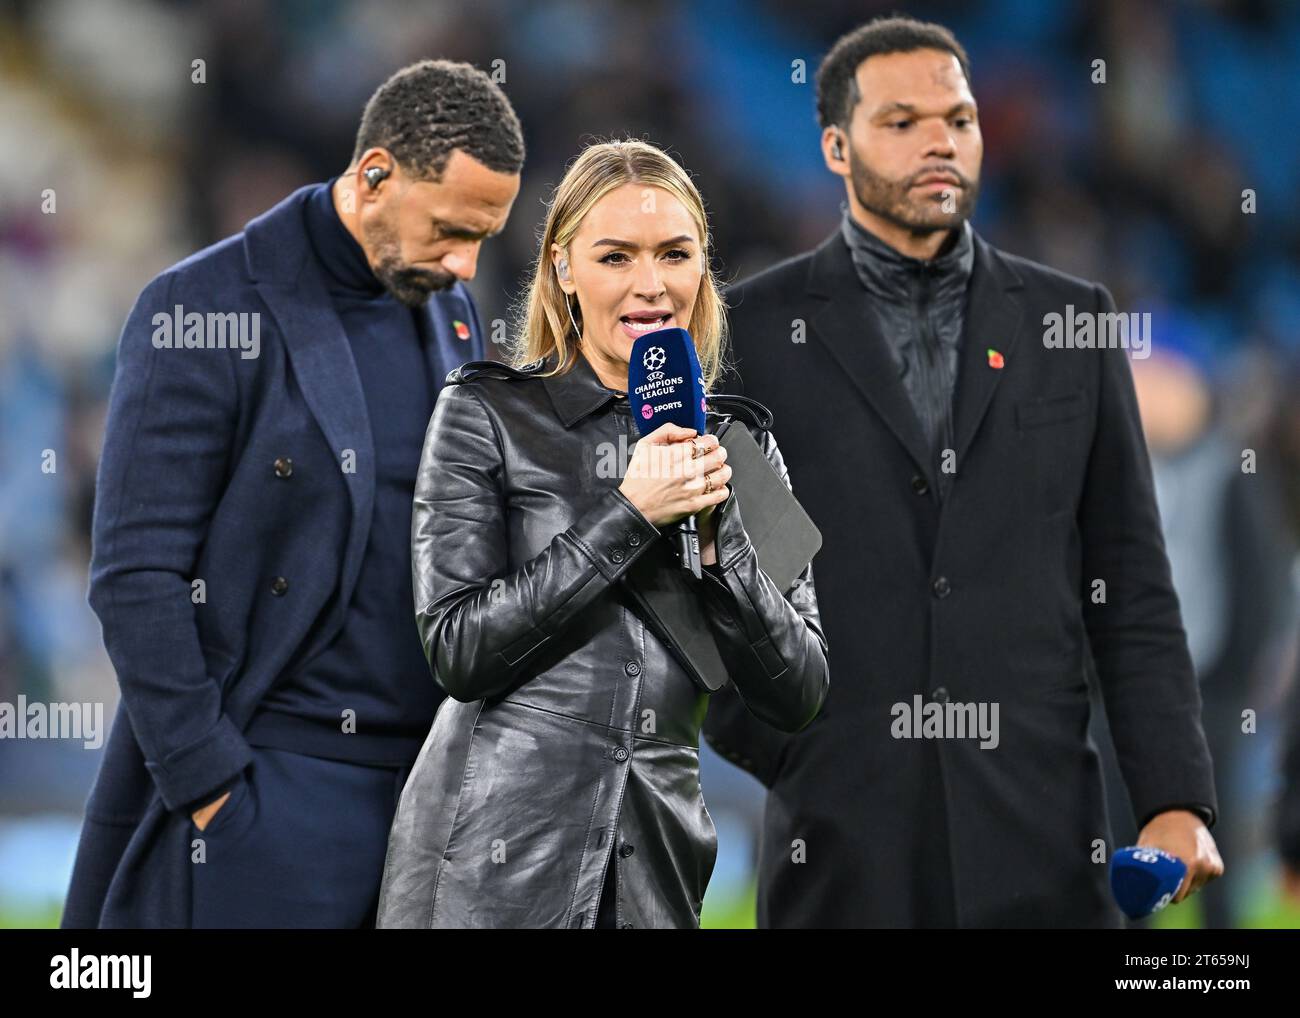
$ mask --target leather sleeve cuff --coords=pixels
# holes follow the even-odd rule
[[[222,714],[216,725],[197,741],[172,753],[161,762],[146,761],[145,765],[155,783],[168,810],[179,810],[199,800],[241,772],[252,760],[251,750],[240,731],[226,714]]]
[[[698,585],[701,594],[707,603],[720,613],[720,621],[725,620],[725,624],[730,625],[742,637],[745,631],[736,617],[737,605],[735,597],[727,583],[721,565],[715,563],[708,565],[702,565],[702,575]]]
[[[616,582],[662,533],[647,520],[622,492],[614,488],[587,514],[570,528],[570,533],[578,545],[605,578],[611,583]]]
[[[745,528],[740,514],[738,493],[733,486],[727,499],[715,509],[715,550],[718,564],[724,569],[731,569],[740,558],[751,552],[753,547]]]

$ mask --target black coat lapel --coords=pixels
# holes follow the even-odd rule
[[[922,427],[901,380],[898,367],[871,307],[871,299],[854,270],[848,248],[837,229],[815,252],[810,265],[807,292],[823,306],[815,312],[810,325],[855,387],[902,444],[923,474],[933,480],[933,472]]]
[[[1021,331],[1024,314],[1023,304],[1013,292],[1023,288],[1023,282],[1008,263],[982,239],[975,235],[976,250],[966,308],[954,402],[954,434],[957,474],[961,473],[961,465],[1006,368],[994,366],[1000,362],[1010,362]]]

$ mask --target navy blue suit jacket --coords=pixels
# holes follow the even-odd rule
[[[123,694],[86,814],[62,922],[65,927],[181,927],[189,925],[190,806],[240,772],[252,759],[242,731],[276,677],[334,639],[359,574],[375,497],[374,453],[368,412],[352,353],[305,232],[303,209],[310,187],[299,190],[228,238],[164,271],[143,289],[120,338],[95,502],[90,596]],[[197,312],[260,314],[258,357],[244,357],[239,349],[159,349],[156,316]],[[432,296],[426,308],[445,370],[487,355],[481,322],[468,291],[459,284]],[[275,464],[285,457],[293,462],[289,477]]]

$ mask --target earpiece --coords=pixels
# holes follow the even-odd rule
[[[390,170],[377,166],[373,166],[365,171],[364,175],[368,185],[371,190],[376,190],[380,182],[390,176]]]
[[[569,281],[570,276],[568,260],[565,258],[561,258],[558,263],[557,269],[560,280]]]
[[[837,135],[832,144],[832,155],[838,160],[844,160],[841,138]]]

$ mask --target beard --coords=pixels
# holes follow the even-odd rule
[[[413,267],[401,258],[399,241],[396,231],[386,223],[366,222],[361,226],[375,254],[375,263],[371,269],[387,292],[404,305],[413,308],[425,304],[432,293],[450,288],[458,281],[455,275],[444,270],[437,271]]]
[[[892,180],[876,173],[860,159],[850,145],[849,158],[852,184],[855,196],[862,207],[890,223],[918,234],[927,234],[952,228],[971,218],[978,197],[979,181],[968,178],[949,165],[933,165],[925,167],[900,180]],[[922,196],[913,192],[912,185],[922,177],[940,172],[955,177],[962,187],[954,188],[956,201],[951,204],[952,211],[945,211],[944,204],[950,196],[942,192]]]

